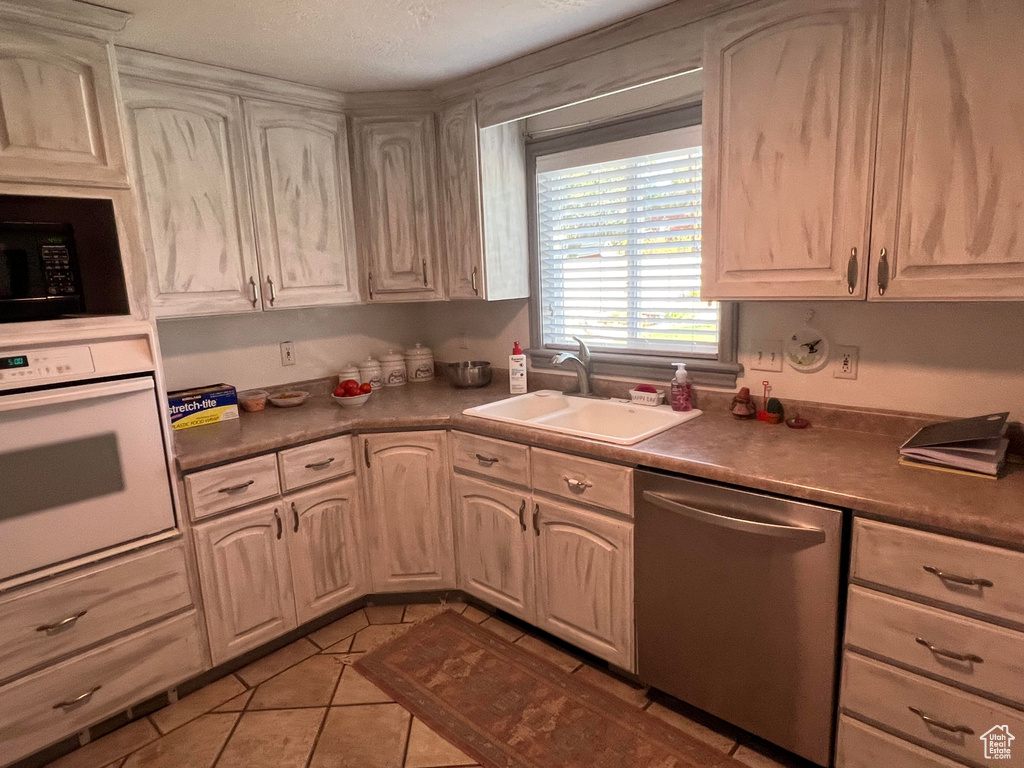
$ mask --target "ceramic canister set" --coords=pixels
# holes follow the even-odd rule
[[[402,386],[408,382],[422,382],[434,380],[434,362],[431,350],[418,343],[413,348],[400,352],[393,350],[380,357],[379,361],[370,356],[357,365],[348,365],[339,372],[339,382],[348,379],[354,379],[364,383],[369,382],[373,390],[388,387]]]

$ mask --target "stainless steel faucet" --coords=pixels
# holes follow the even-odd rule
[[[590,379],[593,372],[590,351],[586,343],[580,338],[573,336],[573,340],[577,342],[579,346],[577,354],[566,352],[559,353],[552,358],[551,363],[557,366],[563,366],[567,364],[575,369],[578,379],[578,393],[582,396],[593,396]]]

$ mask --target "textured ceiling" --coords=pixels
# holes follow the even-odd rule
[[[338,90],[385,90],[429,87],[474,72],[665,4],[667,0],[97,0],[101,4],[133,13],[134,17],[117,39],[118,44]]]

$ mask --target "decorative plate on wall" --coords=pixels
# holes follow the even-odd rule
[[[830,346],[828,340],[821,332],[809,325],[810,315],[806,324],[790,335],[785,344],[784,356],[788,364],[795,370],[806,373],[811,373],[821,370],[828,363]]]

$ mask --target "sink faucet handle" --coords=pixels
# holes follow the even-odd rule
[[[589,371],[591,368],[591,354],[587,343],[577,336],[572,336],[572,339],[577,342],[579,346],[578,355],[579,359]]]

